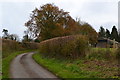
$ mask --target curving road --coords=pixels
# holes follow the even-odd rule
[[[34,52],[29,52],[31,53],[25,53],[17,56],[12,62],[10,68],[10,77],[13,78],[54,78],[59,79],[57,77],[50,72],[45,69],[38,64],[32,59],[32,54],[33,56]]]

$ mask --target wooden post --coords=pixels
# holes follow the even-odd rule
[[[113,39],[113,48],[116,48],[115,39]]]

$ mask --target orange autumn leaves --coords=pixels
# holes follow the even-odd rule
[[[79,34],[83,35],[88,36],[91,44],[94,44],[97,40],[97,32],[87,23],[82,24],[78,21],[75,21],[69,14],[69,12],[65,12],[63,9],[59,9],[58,7],[53,4],[46,4],[40,7],[41,8],[36,8],[32,13],[30,17],[30,20],[29,21],[25,23],[25,25],[28,29],[29,32],[33,34],[28,34],[30,35],[34,38],[39,38],[40,40],[41,41],[49,39],[56,37],[66,36],[71,35],[75,35]]]

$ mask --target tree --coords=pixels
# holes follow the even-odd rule
[[[2,33],[3,32],[4,33],[3,37],[4,39],[8,39],[9,33],[8,35],[8,30],[7,29],[3,29]]]
[[[4,33],[3,37],[4,39],[8,39],[12,40],[19,41],[19,38],[17,34],[8,34],[8,30],[7,29],[3,29],[2,33],[3,32]]]
[[[81,23],[79,27],[78,28],[78,32],[76,33],[79,33],[83,35],[87,35],[89,39],[89,41],[93,46],[97,41],[98,34],[97,33],[90,24],[86,23],[82,24]]]
[[[22,42],[29,42],[29,40],[28,31],[24,31],[25,36],[24,34]]]
[[[27,30],[33,34],[31,35],[35,38],[36,37],[40,37],[42,41],[43,40],[48,39],[55,37],[64,35],[64,28],[69,26],[66,25],[71,22],[68,22],[72,19],[68,13],[69,12],[64,12],[64,10],[60,9],[56,6],[53,4],[47,4],[42,6],[41,5],[40,9],[36,8],[33,12],[30,17],[32,18],[27,22],[26,21],[25,26],[29,29]]]
[[[111,35],[109,30],[107,28],[106,31],[106,38],[109,38],[110,40]]]
[[[19,41],[19,38],[17,34],[10,34],[9,37],[9,39],[17,41]]]
[[[105,33],[106,35],[105,30],[102,26],[101,26],[99,30],[99,34],[98,37],[101,38],[105,38]]]
[[[118,32],[116,26],[113,26],[111,34],[111,39],[113,40],[114,38],[117,42],[118,40]]]
[[[24,35],[23,38],[22,42],[29,42],[28,35]]]
[[[28,35],[29,33],[29,31],[24,31],[25,36],[24,34],[22,41],[23,42],[29,42],[34,40]]]

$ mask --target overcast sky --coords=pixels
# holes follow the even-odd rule
[[[48,3],[53,3],[61,9],[64,9],[62,10],[70,12],[69,14],[75,19],[77,17],[78,17],[82,20],[81,21],[89,22],[87,23],[91,24],[96,31],[99,31],[100,26],[104,26],[105,30],[106,28],[110,30],[112,29],[112,26],[116,25],[118,28],[118,1],[120,0],[18,0],[0,0],[0,32],[2,32],[2,29],[8,29],[9,33],[12,34],[18,34],[21,39],[24,34],[23,32],[27,29],[26,28],[24,25],[25,22],[29,20],[31,11],[32,11],[36,8],[35,7],[39,8],[42,5]],[[1,35],[3,33],[0,33],[0,37]]]

